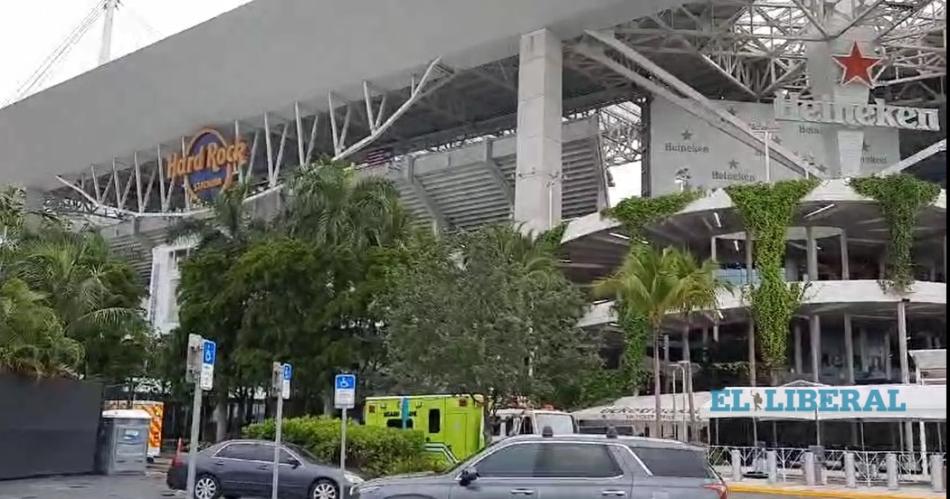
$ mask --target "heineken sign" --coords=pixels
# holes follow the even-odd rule
[[[837,124],[859,127],[879,127],[934,131],[940,131],[939,113],[937,109],[902,107],[886,105],[883,99],[875,99],[875,104],[863,104],[841,103],[819,100],[803,100],[798,93],[790,93],[787,97],[777,96],[773,104],[776,120]]]

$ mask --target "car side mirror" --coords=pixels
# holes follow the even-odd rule
[[[478,471],[474,468],[466,468],[461,472],[459,480],[460,485],[467,486],[478,478]]]
[[[292,469],[296,469],[297,468],[301,465],[300,461],[294,458],[290,458],[288,462]]]

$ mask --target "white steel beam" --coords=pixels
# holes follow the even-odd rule
[[[757,133],[746,123],[714,104],[699,92],[677,78],[632,48],[622,42],[611,34],[596,31],[588,30],[587,34],[618,52],[643,69],[648,71],[665,83],[722,120],[732,125],[745,135],[753,139],[752,143],[757,150],[763,151],[767,145],[763,136]],[[820,178],[825,176],[812,166],[808,164],[795,154],[783,146],[775,143],[768,145],[771,153],[776,155],[782,163],[800,170],[806,175],[810,174]]]
[[[885,175],[898,173],[936,154],[940,152],[946,151],[946,139],[944,138],[922,150],[880,171],[877,175]]]

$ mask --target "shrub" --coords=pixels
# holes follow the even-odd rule
[[[347,426],[347,467],[356,469],[369,477],[375,477],[403,473],[440,470],[443,466],[425,451],[425,436],[419,431],[375,427],[358,425],[351,422]],[[340,420],[323,417],[286,418],[283,423],[282,439],[306,448],[322,461],[331,465],[339,462],[340,438]],[[244,437],[269,440],[274,438],[275,425],[273,419],[244,427]]]

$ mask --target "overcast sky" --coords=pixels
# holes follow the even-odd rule
[[[101,0],[0,0],[0,98],[0,105],[12,98],[43,62]],[[112,58],[117,58],[246,3],[251,0],[121,0],[114,22]],[[101,17],[59,62],[41,87],[51,86],[95,67],[98,60],[103,24]],[[640,192],[639,168],[621,167],[612,169],[617,186],[610,193],[611,201],[615,201]]]

